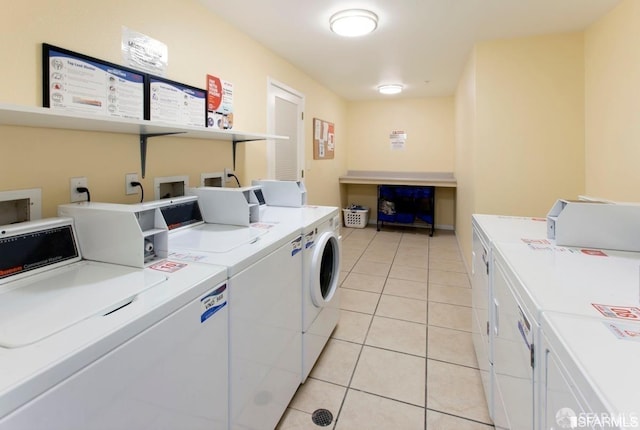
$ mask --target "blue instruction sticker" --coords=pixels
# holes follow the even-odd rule
[[[212,316],[217,312],[227,305],[226,293],[227,291],[227,285],[223,284],[212,292],[208,294],[200,299],[202,310],[200,319],[202,323]]]
[[[298,237],[291,242],[292,247],[291,254],[293,256],[300,252],[302,249],[302,237]]]
[[[304,248],[307,249],[313,247],[315,243],[315,231],[311,231],[311,232],[306,233],[304,237]]]

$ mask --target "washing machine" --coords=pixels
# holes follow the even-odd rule
[[[144,269],[83,260],[71,218],[55,218],[0,227],[0,389],[0,430],[152,429],[161,428],[227,429],[227,384],[226,380],[228,320],[226,269],[219,266],[177,263],[164,260]]]
[[[541,347],[543,358],[541,363],[542,383],[541,397],[542,411],[539,429],[551,430],[569,428],[627,429],[640,427],[640,398],[636,382],[640,380],[640,369],[636,363],[640,354],[640,325],[633,313],[626,313],[622,312],[612,314],[610,318],[595,318],[543,311]]]
[[[299,224],[258,222],[247,227],[204,223],[196,196],[188,196],[154,204],[158,206],[170,229],[168,258],[173,261],[194,262],[226,266],[229,291],[229,325],[230,429],[274,429],[299,386],[301,377],[300,355],[302,340],[300,328],[301,314],[302,254],[303,248]]]
[[[302,309],[301,329],[302,335],[302,373],[301,382],[304,383],[338,323],[340,316],[340,295],[339,284],[341,253],[341,240],[340,233],[341,221],[338,207],[305,205],[301,207],[287,207],[271,206],[268,201],[262,215],[262,219],[274,223],[299,224],[302,237],[303,248],[302,265],[301,303]],[[298,186],[292,186],[294,198],[285,199],[286,193],[275,194],[283,201],[298,200],[297,194]],[[277,190],[276,182],[271,182],[271,187]]]
[[[481,376],[489,413],[498,427],[510,427],[506,421],[506,414],[501,393],[494,383],[493,366],[492,329],[494,322],[491,303],[493,302],[492,273],[493,273],[492,262],[493,242],[497,241],[526,243],[539,242],[550,243],[546,238],[546,218],[521,217],[478,214],[473,214],[472,219],[472,251],[471,274],[472,296],[472,338]]]
[[[571,248],[539,243],[519,244],[495,242],[493,256],[493,287],[495,320],[494,335],[494,369],[496,386],[502,394],[507,415],[508,428],[520,430],[539,429],[541,425],[539,418],[545,413],[540,398],[542,379],[540,363],[544,361],[541,344],[541,313],[547,311],[594,317],[602,316],[602,309],[628,304],[636,305],[638,301],[638,269],[640,265],[640,254],[615,251]]]
[[[302,279],[302,383],[306,380],[323,349],[340,319],[340,297],[339,282],[342,247],[340,233],[341,222],[339,209],[335,207],[309,206],[303,208],[303,250]]]

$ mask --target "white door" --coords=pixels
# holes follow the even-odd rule
[[[304,180],[304,104],[305,100],[303,95],[295,90],[275,80],[269,79],[268,84],[267,133],[277,135],[288,136],[290,140],[274,140],[269,142],[267,155],[268,159],[268,178],[282,180]]]

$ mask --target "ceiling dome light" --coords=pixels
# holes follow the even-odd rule
[[[341,36],[350,37],[355,37],[364,35],[370,33],[376,29],[378,21],[378,18],[376,14],[370,11],[361,9],[351,9],[335,13],[330,19],[330,27],[333,32]]]
[[[398,84],[392,84],[390,85],[382,85],[378,87],[378,89],[379,93],[384,94],[390,95],[391,94],[396,94],[400,93],[403,89],[403,86]]]

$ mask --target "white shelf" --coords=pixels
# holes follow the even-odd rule
[[[387,185],[433,186],[453,188],[457,187],[457,182],[452,172],[398,172],[376,171],[348,171],[347,174],[339,177],[339,183],[344,184],[362,184]]]
[[[157,229],[151,229],[142,231],[143,238],[144,237],[152,236],[156,234],[162,233],[166,230],[162,229]]]
[[[154,122],[143,120],[91,116],[87,115],[64,113],[45,108],[14,105],[0,103],[0,125],[33,127],[85,131],[105,132],[136,135],[140,136],[141,152],[142,174],[144,178],[147,138],[165,135],[177,135],[184,138],[227,141],[234,144],[234,164],[235,166],[235,145],[240,142],[264,140],[289,140],[288,136],[249,133],[233,130],[223,130]]]

